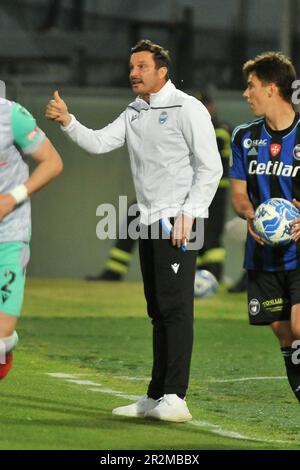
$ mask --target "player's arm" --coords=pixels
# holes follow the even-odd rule
[[[23,184],[18,185],[6,194],[0,194],[0,221],[8,214],[13,211],[16,206],[26,200],[32,194],[40,189],[61,173],[63,168],[63,164],[60,156],[47,137],[39,148],[31,154],[32,158],[37,162],[37,166],[27,180]]]
[[[260,237],[255,233],[253,226],[253,220],[255,216],[255,212],[252,204],[248,196],[247,189],[247,183],[245,180],[241,180],[232,178],[231,181],[232,205],[236,213],[242,218],[247,220],[248,231],[255,240],[258,243],[262,245],[264,244]]]
[[[26,200],[30,195],[38,190],[45,185],[59,174],[60,174],[63,168],[63,164],[60,156],[49,140],[41,130],[37,127],[36,122],[32,115],[20,105],[15,103],[12,109],[11,127],[14,141],[22,150],[25,154],[29,154],[37,162],[37,166],[28,179],[20,184],[17,185],[5,194],[0,194],[0,221],[15,208],[19,204]]]
[[[37,165],[33,172],[31,174],[27,181],[23,182],[26,188],[29,196],[40,189],[47,184],[61,173],[63,169],[63,165],[62,160],[59,154],[48,138],[45,138],[42,144],[36,150],[31,153],[31,157],[36,161]]]
[[[55,91],[53,97],[49,102],[46,109],[46,118],[60,123],[62,131],[66,133],[71,140],[87,152],[94,154],[101,154],[106,153],[123,146],[125,142],[125,116],[124,111],[120,116],[107,126],[99,130],[89,129],[78,121],[75,116],[69,113],[68,108],[65,102],[59,95],[58,91]]]

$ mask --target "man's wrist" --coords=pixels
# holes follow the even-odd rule
[[[20,204],[25,201],[28,197],[28,191],[27,187],[23,184],[16,186],[13,190],[9,191],[9,194],[15,199],[16,203],[16,204]]]
[[[70,114],[67,114],[61,123],[63,127],[69,127],[67,126],[71,123],[71,119],[72,119]]]

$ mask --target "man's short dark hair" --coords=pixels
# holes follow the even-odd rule
[[[169,51],[165,49],[161,46],[150,41],[145,39],[139,41],[135,46],[131,48],[131,54],[144,51],[148,51],[152,53],[155,64],[157,69],[164,67],[168,68],[167,79],[169,76],[169,71],[171,63]]]
[[[274,52],[266,52],[258,55],[252,60],[247,61],[243,66],[243,70],[247,77],[253,72],[259,80],[266,84],[271,83],[275,83],[279,90],[281,96],[286,102],[291,102],[292,92],[293,94],[292,84],[295,79],[296,81],[296,71],[290,59],[280,52]]]

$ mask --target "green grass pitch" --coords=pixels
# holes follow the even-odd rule
[[[151,368],[151,328],[146,313],[141,283],[89,283],[82,281],[28,279],[24,307],[18,330],[21,341],[14,355],[14,366],[7,378],[0,383],[1,391],[0,449],[86,449],[113,450],[121,449],[172,450],[231,449],[300,449],[299,406],[287,383],[283,362],[277,342],[268,327],[251,327],[247,324],[245,295],[230,295],[223,291],[212,297],[195,301],[195,337],[188,402],[193,418],[192,423],[174,424],[116,417],[111,414],[112,408],[130,403],[135,396],[144,395]]]

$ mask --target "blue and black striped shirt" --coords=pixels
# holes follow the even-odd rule
[[[232,157],[230,173],[231,178],[247,181],[247,187],[248,195],[255,209],[263,202],[269,198],[276,197],[284,198],[290,201],[294,198],[300,201],[300,115],[296,113],[294,121],[290,127],[282,131],[274,131],[267,126],[264,118],[260,118],[236,128],[233,133],[232,140]],[[286,246],[280,247],[260,246],[249,234],[247,238],[244,267],[250,269],[265,271],[282,271],[295,269],[300,267],[300,244],[291,243]]]

